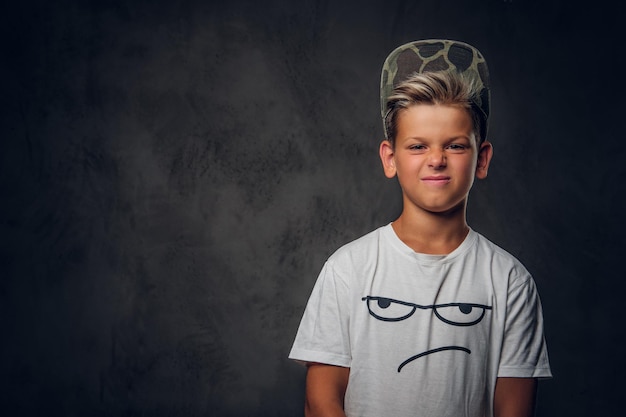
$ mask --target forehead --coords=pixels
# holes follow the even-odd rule
[[[468,110],[459,106],[431,104],[417,104],[404,109],[398,113],[397,124],[397,140],[410,138],[431,139],[448,139],[463,136],[469,138],[475,137],[472,119]]]

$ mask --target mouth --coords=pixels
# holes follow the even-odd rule
[[[434,353],[445,351],[453,350],[466,352],[467,354],[471,354],[471,352],[468,348],[457,346],[446,346],[426,351],[413,356],[404,361],[398,368],[398,373],[401,372],[402,368],[411,362],[424,356]]]
[[[428,184],[437,185],[444,185],[450,182],[450,177],[446,176],[428,176],[422,178],[422,181]]]

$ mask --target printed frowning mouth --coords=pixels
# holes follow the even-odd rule
[[[477,303],[457,302],[426,305],[422,305],[386,297],[374,296],[366,296],[361,299],[366,302],[370,315],[376,319],[385,322],[398,322],[406,320],[415,314],[419,310],[431,310],[436,317],[445,324],[457,327],[471,327],[481,322],[485,315],[486,311],[492,310],[492,306]],[[425,351],[410,357],[400,364],[397,370],[399,372],[408,364],[422,357],[435,353],[447,351],[458,351],[471,354],[471,350],[465,347],[451,345],[453,346],[445,346]]]
[[[466,352],[467,354],[471,354],[470,350],[464,347],[456,346],[446,346],[426,351],[419,354],[413,356],[404,361],[398,368],[398,373],[401,372],[402,368],[411,362],[424,356],[435,353],[445,351],[453,350]]]

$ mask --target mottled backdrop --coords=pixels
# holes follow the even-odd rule
[[[240,1],[26,1],[2,6],[0,25],[2,47],[0,137],[0,328],[0,411],[10,416],[302,416],[304,369],[286,358],[309,293],[325,258],[340,245],[394,219],[401,207],[396,183],[384,178],[376,154],[382,134],[378,100],[379,72],[386,54],[402,42],[441,36],[466,41],[480,48],[491,65],[493,112],[490,135],[496,150],[490,177],[474,187],[469,214],[473,227],[520,258],[535,276],[544,304],[547,336],[555,379],[541,384],[538,414],[543,417],[615,415],[623,401],[624,381],[624,223],[624,40],[616,7],[604,1],[586,2],[512,0]]]

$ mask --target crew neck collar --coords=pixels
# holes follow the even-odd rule
[[[460,245],[451,252],[447,254],[427,254],[416,252],[402,241],[398,236],[394,230],[391,223],[383,227],[382,232],[386,239],[391,243],[394,248],[405,255],[414,259],[422,264],[435,264],[446,263],[466,252],[473,244],[477,238],[477,234],[474,230],[470,228],[468,233]]]

